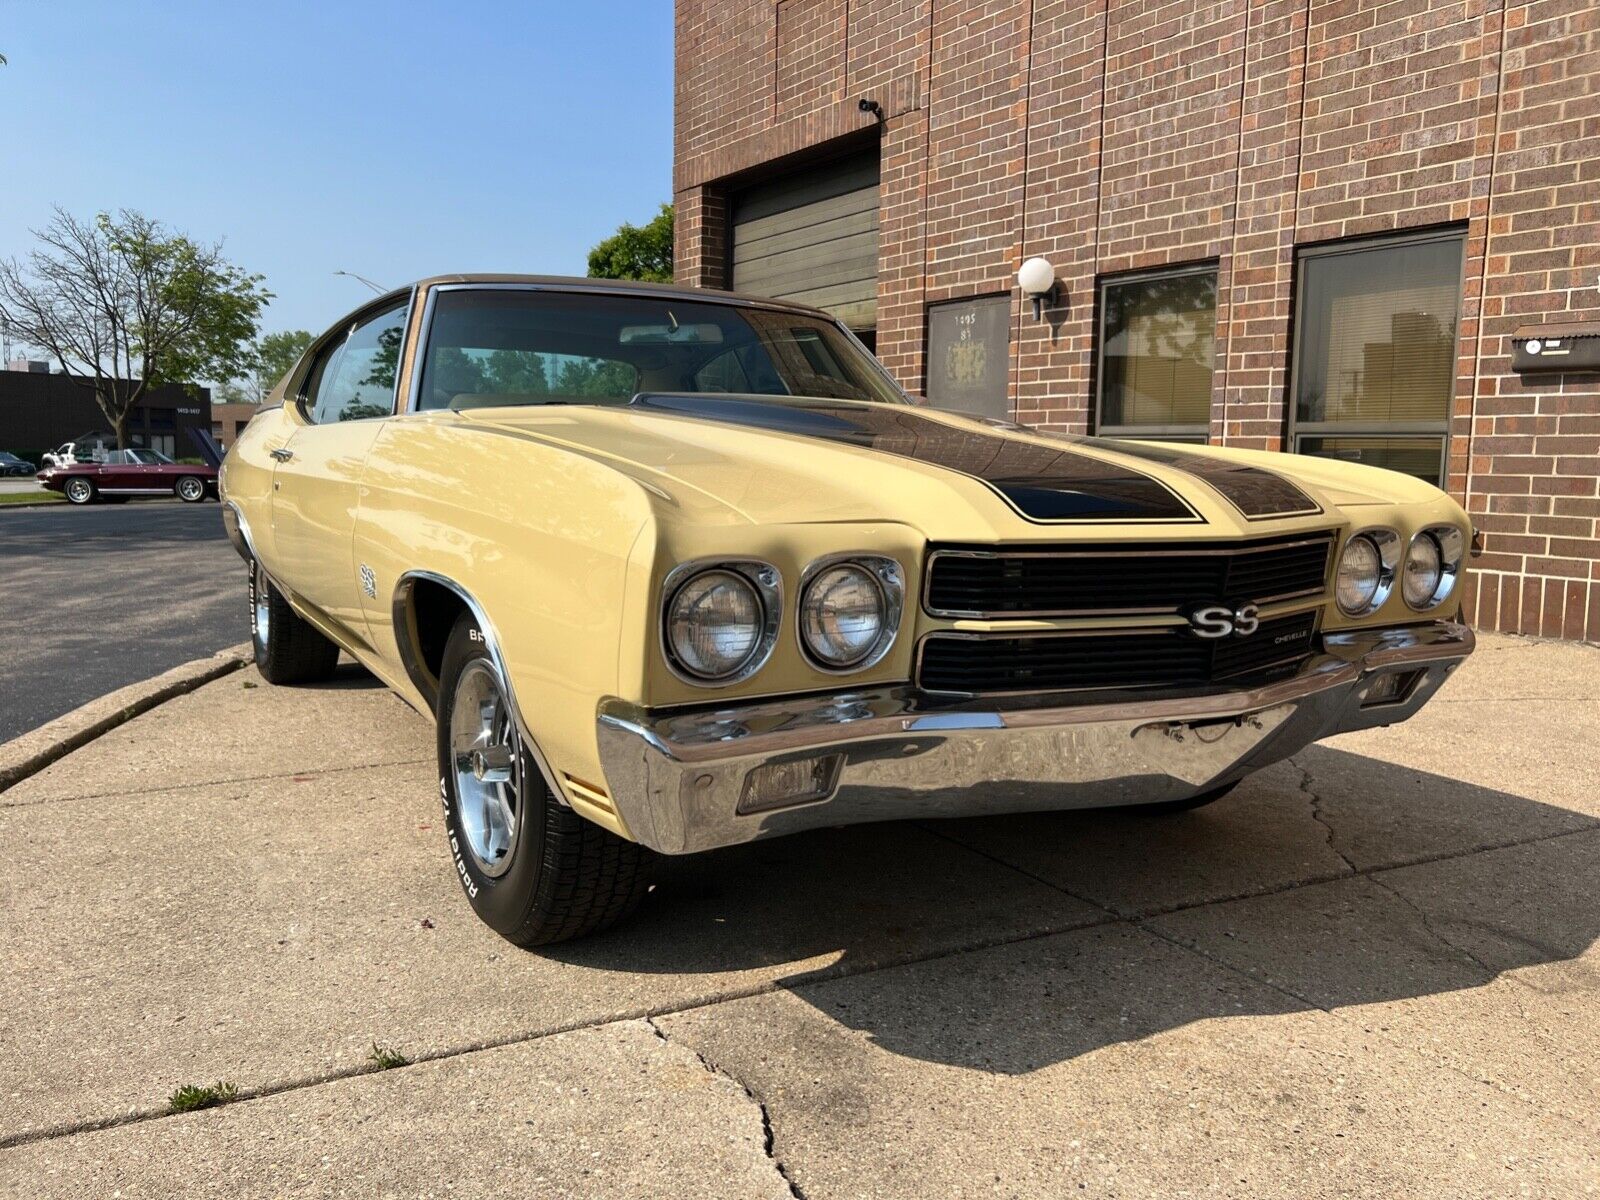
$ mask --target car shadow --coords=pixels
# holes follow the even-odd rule
[[[345,654],[341,656],[332,676],[303,686],[315,690],[348,691],[387,690],[387,686],[366,668]]]
[[[605,936],[538,950],[538,954],[599,971],[727,976],[794,963],[779,985],[885,1049],[914,1058],[1012,1075],[1202,1020],[1398,1001],[1482,987],[1510,970],[1580,958],[1600,932],[1600,849],[1600,822],[1569,809],[1317,745],[1204,811],[1166,818],[1112,810],[829,829],[662,863],[659,885],[638,920]]]

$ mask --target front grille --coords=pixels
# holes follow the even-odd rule
[[[948,547],[935,549],[930,555],[924,603],[930,613],[937,616],[1018,617],[1053,617],[1094,614],[1176,614],[1194,605],[1257,603],[1323,594],[1333,540],[1331,531],[1217,545],[1127,544],[1118,546],[985,549]]]
[[[1314,610],[1262,621],[1253,635],[1210,640],[1198,638],[1185,627],[1139,632],[1120,630],[1082,634],[1018,636],[962,636],[936,633],[923,640],[917,668],[917,685],[928,691],[966,694],[1151,688],[1193,688],[1215,683],[1254,684],[1291,674],[1312,653],[1318,613]]]

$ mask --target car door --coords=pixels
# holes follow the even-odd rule
[[[320,346],[289,415],[294,426],[284,445],[271,450],[275,462],[272,495],[273,561],[268,564],[280,583],[363,641],[367,638],[361,611],[361,589],[353,560],[353,534],[361,497],[361,478],[365,460],[385,420],[392,415],[399,356],[408,310],[407,300],[390,300],[358,315]]]
[[[114,450],[106,453],[96,472],[96,485],[103,492],[127,492],[145,486],[133,464],[133,452],[126,450]]]
[[[144,449],[132,449],[123,453],[129,465],[123,469],[130,488],[171,490],[174,480],[173,475],[163,468],[159,457],[151,451]]]

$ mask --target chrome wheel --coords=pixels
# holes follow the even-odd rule
[[[198,478],[190,477],[184,477],[177,482],[176,489],[178,497],[185,502],[197,502],[203,498],[204,490],[204,485]]]
[[[258,645],[264,649],[269,645],[269,639],[271,623],[269,592],[269,583],[263,568],[258,562],[254,567],[252,594],[252,631]]]
[[[467,848],[480,872],[492,878],[504,874],[511,864],[521,812],[521,756],[514,718],[497,671],[487,660],[478,659],[465,666],[454,688],[449,737],[459,821]]]
[[[92,497],[93,493],[92,485],[86,479],[76,478],[69,481],[66,486],[65,493],[69,501],[78,504],[87,504]]]

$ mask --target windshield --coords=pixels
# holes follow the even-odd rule
[[[551,404],[624,404],[641,392],[742,393],[838,398],[903,404],[903,397],[874,359],[831,322],[795,312],[663,298],[504,290],[444,290],[436,296],[417,406],[424,409]]]

